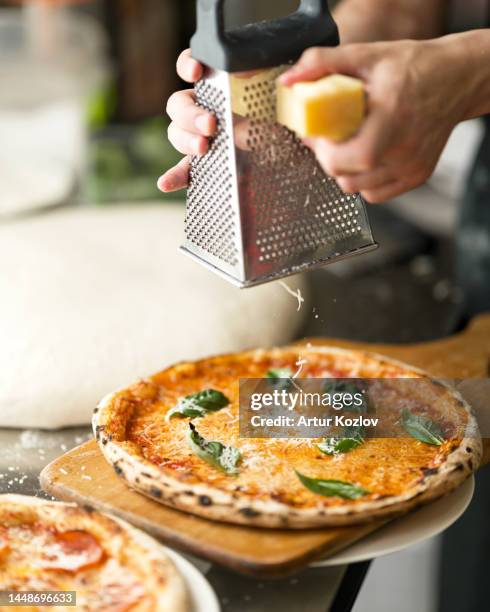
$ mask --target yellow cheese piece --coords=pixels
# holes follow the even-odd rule
[[[366,107],[365,93],[362,80],[342,75],[334,74],[321,79],[317,81],[297,83],[289,87],[278,84],[277,91],[277,121],[295,132],[301,137],[323,137],[336,141],[346,140],[358,131],[365,115]]]

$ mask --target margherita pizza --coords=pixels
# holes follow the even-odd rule
[[[359,523],[382,517],[396,515],[441,496],[456,487],[478,466],[481,454],[481,443],[476,422],[470,408],[453,388],[430,377],[417,369],[375,354],[328,347],[291,347],[218,356],[193,362],[180,363],[105,398],[95,410],[93,426],[103,454],[132,488],[164,504],[214,520],[276,528],[302,528]],[[406,404],[410,409],[392,419],[394,426],[404,428],[404,436],[363,438],[356,434],[343,441],[305,438],[247,438],[239,436],[239,379],[271,377],[271,372],[285,372],[294,378],[301,362],[301,378],[424,378],[441,401],[429,402],[419,397]],[[386,400],[380,409],[389,420],[391,407]]]
[[[100,612],[159,611],[186,612],[188,608],[184,582],[173,564],[159,545],[149,537],[123,522],[89,509],[83,509],[75,505],[41,500],[37,498],[18,495],[0,495],[0,589],[21,593],[25,591],[75,591],[77,610]],[[58,599],[51,609],[70,609],[69,602]],[[31,610],[38,609],[34,602],[21,605],[29,605]]]

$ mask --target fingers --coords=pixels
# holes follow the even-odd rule
[[[197,61],[192,58],[190,49],[187,49],[181,53],[177,61],[177,73],[185,82],[193,83],[201,79],[203,72],[203,66]]]
[[[384,154],[390,145],[393,134],[397,132],[392,129],[390,123],[381,111],[373,111],[366,119],[358,134],[344,143],[336,143],[323,138],[308,139],[304,142],[313,150],[320,164],[329,175],[336,177],[369,173],[378,169]]]
[[[199,134],[206,136],[212,136],[216,128],[216,119],[212,114],[196,105],[194,90],[186,90],[174,93],[169,99],[167,105],[167,113],[175,124],[180,128],[192,133]]]
[[[180,152],[186,155],[204,155],[208,149],[208,141],[205,137],[183,129],[179,127],[176,123],[172,122],[168,129],[168,138],[171,144]]]
[[[354,75],[358,75],[358,62],[354,61],[355,51],[355,45],[347,45],[342,47],[328,48],[317,47],[311,48],[305,51],[298,62],[294,66],[279,77],[279,82],[286,86],[290,86],[298,82],[316,80],[329,74],[338,73]]]
[[[342,190],[348,193],[356,193],[365,190],[371,190],[395,181],[398,177],[394,173],[394,169],[389,166],[383,166],[374,170],[375,171],[354,175],[345,175],[337,176],[336,180]]]
[[[397,180],[390,183],[388,183],[378,188],[363,190],[362,189],[361,194],[369,203],[383,203],[396,197],[404,193],[410,189],[402,180]]]
[[[188,185],[190,165],[190,159],[186,156],[174,167],[169,170],[158,179],[157,185],[160,190],[164,192],[172,192],[184,188]]]

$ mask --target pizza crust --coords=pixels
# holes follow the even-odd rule
[[[119,418],[121,431],[125,428],[124,418],[117,414],[116,399],[122,391],[110,394],[101,401],[95,410],[93,418],[93,429],[105,458],[112,464],[118,476],[122,477],[130,487],[147,496],[166,505],[213,520],[270,528],[288,528],[297,529],[357,524],[400,515],[448,493],[461,484],[479,465],[482,449],[477,423],[470,407],[455,389],[445,384],[452,397],[466,412],[468,416],[464,435],[456,449],[452,450],[442,465],[426,474],[415,487],[402,494],[328,507],[321,503],[309,508],[299,508],[271,499],[265,500],[251,499],[210,486],[206,483],[190,483],[182,481],[160,468],[137,452],[131,442],[116,439],[106,433],[106,427],[111,420]],[[405,375],[425,378],[430,381],[431,377],[423,371],[393,359],[365,351],[354,351],[332,347],[315,347],[307,350],[361,361],[367,369],[372,368],[373,376],[380,365],[397,368]],[[299,350],[293,347],[285,347],[274,351]],[[255,352],[241,354],[245,357]]]
[[[170,610],[177,612],[189,612],[188,598],[184,581],[173,563],[159,544],[146,534],[136,529],[122,520],[96,511],[90,508],[82,508],[74,504],[59,502],[49,502],[38,498],[20,495],[7,494],[0,496],[0,527],[8,515],[20,516],[31,522],[32,519],[46,526],[54,526],[61,531],[68,530],[84,530],[95,535],[110,558],[112,552],[115,557],[122,546],[126,556],[130,556],[133,570],[138,569],[138,578],[142,581],[145,588],[154,598],[154,612],[166,612]],[[136,612],[142,608],[137,604],[131,608]]]

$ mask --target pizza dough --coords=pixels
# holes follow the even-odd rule
[[[481,457],[481,441],[476,421],[469,406],[453,388],[412,367],[373,353],[325,346],[288,346],[226,355],[178,364],[105,398],[94,412],[93,427],[102,452],[115,471],[132,488],[164,504],[214,520],[273,528],[304,528],[354,524],[398,515],[453,490],[477,468]],[[303,364],[301,376],[296,379],[296,390],[301,378],[370,378],[370,400],[381,425],[376,437],[365,437],[360,433],[341,434],[357,444],[338,452],[320,449],[323,438],[248,438],[239,434],[239,379],[268,377],[274,370],[294,372],[299,359]],[[400,387],[399,378],[420,379],[416,386]],[[420,436],[420,427],[437,433],[431,438]],[[411,428],[404,427],[400,420],[407,411]],[[345,417],[360,414],[346,409]],[[377,378],[392,379],[381,386]]]
[[[135,612],[189,612],[190,608],[184,580],[161,546],[150,537],[120,520],[97,512],[90,508],[82,508],[72,504],[49,502],[33,497],[18,495],[0,495],[0,583],[3,588],[14,591],[76,591],[76,608],[85,612],[104,610],[131,610]],[[45,609],[57,609],[54,605]]]
[[[239,290],[178,252],[183,233],[184,206],[162,204],[69,209],[0,224],[0,427],[29,427],[52,428],[89,423],[94,406],[108,392],[176,361],[201,357],[211,354],[285,342],[295,336],[308,309],[307,302],[297,313],[298,301],[277,283],[244,290]],[[286,281],[290,287],[306,292],[304,280],[296,277]]]

